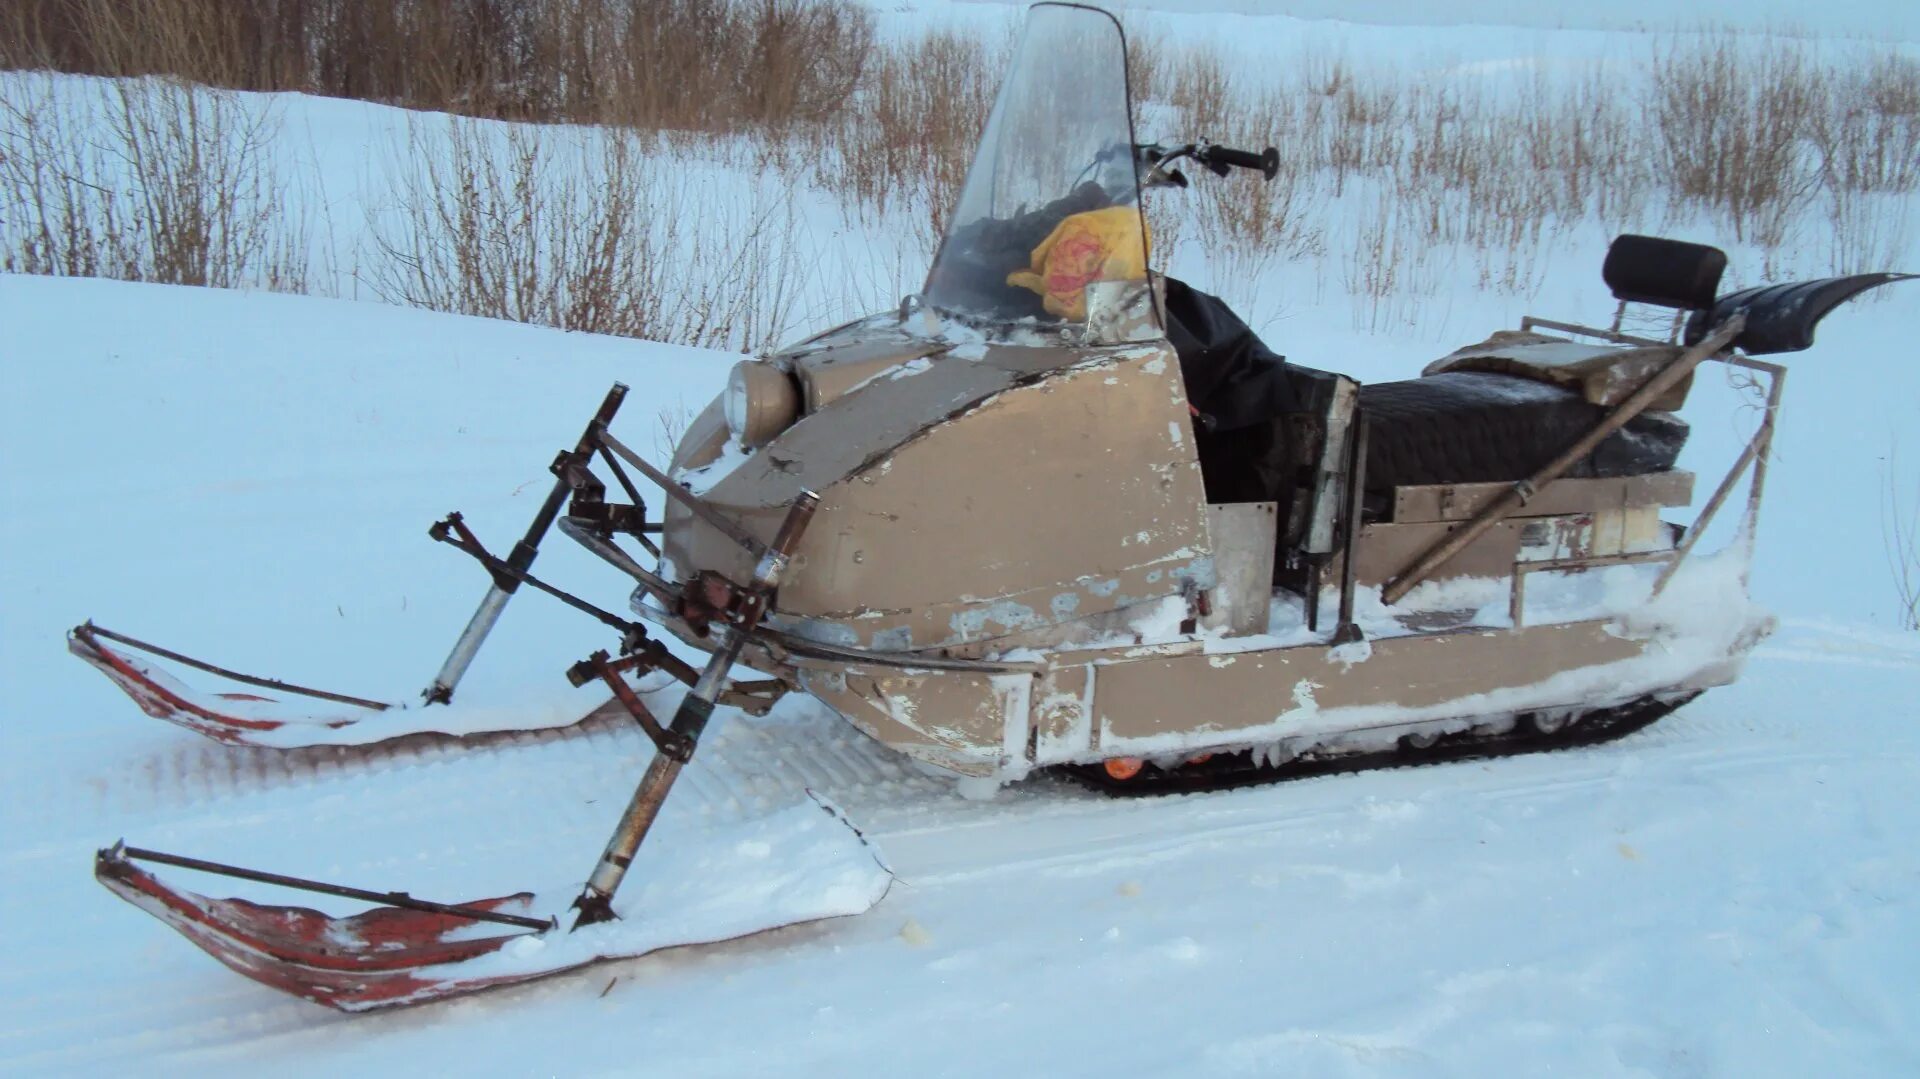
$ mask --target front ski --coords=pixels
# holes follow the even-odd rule
[[[629,534],[657,553],[647,535],[661,526],[647,521],[644,503],[612,455],[618,443],[606,431],[629,389],[618,382],[610,389],[571,450],[563,450],[549,467],[555,481],[524,534],[502,558],[489,551],[456,512],[429,527],[428,536],[473,558],[489,573],[489,586],[418,703],[371,699],[240,673],[97,626],[90,620],[68,632],[68,650],[110,678],[149,715],[175,723],[226,744],[286,749],[317,745],[360,745],[423,733],[462,735],[571,726],[590,716],[598,707],[560,709],[563,714],[526,718],[487,709],[449,714],[455,690],[513,595],[525,584],[555,597],[623,633],[623,652],[636,652],[647,645],[645,632],[635,624],[556,588],[529,573],[543,538],[555,525],[625,568],[630,561],[612,545],[614,535]],[[150,655],[269,694],[246,691],[206,692],[195,690],[155,665]],[[590,471],[596,455],[605,456],[633,503],[612,505],[605,500],[606,488]],[[666,585],[634,564],[629,571],[663,592]]]
[[[383,905],[353,917],[337,918],[309,908],[263,905],[240,899],[215,899],[168,885],[133,863],[133,857],[151,857],[156,853],[127,848],[122,844],[97,853],[94,876],[109,890],[163,921],[232,970],[265,985],[342,1011],[361,1011],[412,1003],[500,984],[502,980],[435,974],[433,970],[496,952],[529,932],[476,936],[470,931],[486,923],[477,914],[525,915],[533,896],[527,893],[470,903],[462,914]],[[528,916],[526,923],[543,924]]]
[[[68,631],[68,651],[104,674],[149,716],[166,720],[227,745],[277,749],[373,744],[421,734],[461,737],[511,731],[566,728],[584,721],[606,704],[606,698],[572,700],[578,693],[514,710],[371,700],[229,671],[87,622]],[[137,651],[210,673],[247,688],[215,693],[191,687]]]
[[[599,651],[568,672],[574,682],[603,681],[657,749],[572,908],[576,913],[570,932],[559,933],[560,919],[530,913],[553,907],[529,892],[464,905],[429,902],[401,892],[377,892],[117,845],[97,853],[95,877],[116,894],[156,916],[233,970],[264,984],[340,1010],[358,1011],[426,1001],[545,976],[605,959],[642,955],[661,948],[731,939],[794,923],[865,912],[884,895],[892,875],[838,810],[820,800],[760,822],[767,835],[697,849],[679,879],[700,891],[664,906],[658,895],[673,873],[654,873],[643,913],[615,905],[616,894],[685,766],[690,763],[716,706],[742,690],[726,678],[768,606],[819,498],[803,490],[761,555],[744,589],[717,578],[709,581],[711,621],[725,628],[704,669],[696,674],[642,636],[626,636],[622,661]],[[313,909],[214,899],[170,886],[131,863],[136,859],[377,903],[373,910],[338,918]],[[638,666],[672,670],[693,678],[670,723],[661,725],[623,680],[623,672]],[[76,641],[100,652],[98,627],[77,629]],[[525,932],[480,934],[481,923],[505,923]],[[775,850],[802,858],[792,866],[766,856]],[[128,679],[136,686],[158,685],[149,673]],[[155,706],[189,703],[172,691]]]
[[[366,892],[117,845],[97,853],[94,876],[109,890],[167,924],[231,970],[268,987],[344,1012],[363,1012],[434,1001],[551,976],[606,960],[638,957],[661,949],[730,940],[795,924],[864,913],[882,898],[894,878],[863,838],[831,805],[803,803],[756,822],[756,843],[713,844],[686,856],[697,876],[666,874],[619,911],[627,918],[563,932],[557,916],[536,913],[563,910],[571,893],[564,887],[455,905],[424,902],[403,894]],[[134,861],[155,861],[306,890],[373,900],[381,904],[348,917],[308,908],[212,897],[171,885]],[[764,856],[761,842],[802,864]]]

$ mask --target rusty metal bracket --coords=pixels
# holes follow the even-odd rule
[[[746,532],[739,523],[721,514],[708,503],[671,479],[667,474],[656,468],[614,436],[602,429],[598,436],[600,444],[614,455],[627,462],[660,487],[667,496],[687,507],[694,515],[755,556],[762,556],[768,550],[767,546]]]
[[[779,678],[731,682],[720,694],[717,703],[736,708],[749,715],[763,716],[790,691],[789,685]]]
[[[521,584],[529,585],[625,634],[642,629],[639,625],[594,605],[533,576],[525,570],[496,557],[487,550],[467,527],[461,514],[455,512],[429,528],[429,536],[469,555],[499,579],[511,581],[516,588]]]
[[[683,764],[691,760],[694,742],[685,735],[665,728],[660,724],[624,677],[624,672],[630,669],[650,667],[638,656],[629,656],[613,662],[605,650],[597,650],[584,660],[572,666],[567,673],[568,680],[577,687],[597,679],[605,684],[655,745],[659,752]]]
[[[773,540],[759,560],[739,608],[737,619],[676,711],[668,730],[687,739],[686,756],[689,760],[726,684],[726,677],[765,610],[788,565],[792,553],[819,505],[819,495],[804,490],[789,510]],[[612,901],[637,852],[651,828],[686,762],[663,751],[649,765],[581,893],[572,905],[579,911],[573,929],[614,919]]]

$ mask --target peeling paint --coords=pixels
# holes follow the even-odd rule
[[[985,636],[988,624],[997,624],[1009,632],[1041,624],[1042,620],[1033,608],[1013,601],[1003,600],[989,606],[955,613],[949,621],[950,629],[962,640],[970,640]]]

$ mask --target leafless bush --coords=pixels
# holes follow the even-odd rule
[[[832,115],[857,85],[873,31],[867,10],[846,0],[10,0],[0,14],[0,66],[108,75],[165,74],[212,85],[251,90],[291,90],[497,118],[639,124],[647,127],[717,131],[775,128]]]
[[[451,118],[411,122],[394,205],[370,213],[369,230],[374,250],[363,276],[375,293],[392,302],[570,329],[741,350],[761,349],[789,331],[804,275],[797,220],[788,198],[727,199],[647,152],[639,137],[624,131],[513,125]]]
[[[1817,150],[1822,176],[1829,189],[1851,192],[1911,193],[1920,187],[1920,64],[1899,56],[1880,57],[1863,71],[1833,73],[1829,87],[1832,99],[1823,122],[1814,124],[1808,134]]]
[[[511,168],[497,153],[440,162],[439,196],[419,197],[421,167],[403,185],[403,206],[462,206],[462,183],[482,208],[488,175],[502,183],[498,203],[557,219],[602,217],[630,194],[630,223],[539,245],[504,212],[441,218],[439,236],[492,237],[478,250],[517,253],[495,273],[477,256],[438,285],[423,279],[432,259],[410,247],[416,229],[387,232],[381,243],[418,261],[366,269],[388,294],[461,309],[684,339],[759,338],[796,309],[791,273],[739,311],[713,296],[647,321],[612,297],[637,271],[617,251],[695,250],[690,213],[726,223],[728,253],[740,236],[778,253],[799,226],[791,204],[765,196],[740,211],[698,194],[654,165],[663,147],[688,164],[717,161],[774,174],[792,190],[821,189],[838,199],[850,230],[887,230],[887,251],[835,274],[843,293],[886,298],[916,276],[947,224],[1011,43],[948,29],[876,43],[866,9],[847,0],[16,0],[0,7],[0,64],[119,74],[165,71],[224,86],[337,94],[489,117],[626,125],[646,134],[631,144],[636,160],[615,168],[596,135],[544,138],[540,154]],[[1406,72],[1319,50],[1271,70],[1242,71],[1216,48],[1185,46],[1135,26],[1129,36],[1130,87],[1153,125],[1141,133],[1281,149],[1282,174],[1272,183],[1200,176],[1187,196],[1157,196],[1147,210],[1158,258],[1199,240],[1222,291],[1243,293],[1284,261],[1320,260],[1354,287],[1363,323],[1400,321],[1380,289],[1431,295],[1443,267],[1480,288],[1524,296],[1539,287],[1547,252],[1572,230],[1643,231],[1709,214],[1765,255],[1769,274],[1790,254],[1806,272],[1883,268],[1911,249],[1912,193],[1920,188],[1920,64],[1895,53],[1853,48],[1840,65],[1787,38],[1717,34],[1655,39],[1639,64],[1501,85],[1458,67]],[[63,223],[56,209],[29,254],[17,241],[13,258],[82,267],[126,260],[112,240]],[[59,158],[39,149],[3,166],[17,187],[49,206],[85,204],[86,188],[21,164]],[[516,166],[564,190],[551,196],[514,192]],[[146,212],[162,234],[193,234],[191,215]],[[628,188],[591,194],[589,177],[638,175]],[[44,124],[32,137],[47,146],[86,127]],[[759,281],[743,267],[731,296],[751,296]],[[558,257],[581,262],[569,285],[551,267]],[[707,252],[699,276],[724,276],[722,256]],[[125,234],[132,211],[116,207],[110,220]],[[159,152],[205,134],[160,138]],[[459,167],[493,167],[463,181]]]
[[[1887,457],[1881,511],[1883,538],[1903,628],[1920,630],[1920,482],[1912,486],[1913,495],[1910,506],[1902,490],[1903,481],[1899,468],[1897,441],[1890,449]]]
[[[1188,48],[1168,66],[1168,102],[1180,112],[1187,130],[1197,136],[1224,142],[1228,124],[1235,120],[1240,102],[1226,60],[1211,48]]]
[[[1658,126],[1660,166],[1681,197],[1720,213],[1737,237],[1772,249],[1784,240],[1789,223],[1816,189],[1817,177],[1804,145],[1823,118],[1823,77],[1797,45],[1775,40],[1753,40],[1722,32],[1691,43],[1657,46],[1647,71],[1648,112]]]
[[[1369,205],[1363,205],[1354,230],[1342,252],[1342,279],[1353,303],[1353,324],[1356,329],[1375,332],[1416,322],[1427,300],[1439,290],[1439,270],[1436,247],[1422,241],[1418,224],[1409,220],[1390,191],[1381,191]]]
[[[230,93],[189,87],[167,79],[114,80],[80,93],[61,94],[46,80],[16,77],[0,81],[0,269],[26,273],[97,276],[164,283],[229,287],[253,285],[296,291],[305,285],[307,240],[301,218],[280,203],[281,181],[267,151],[278,125],[272,112],[249,108]]]
[[[875,50],[859,93],[826,135],[830,146],[820,157],[819,181],[857,211],[903,214],[913,223],[929,257],[954,206],[996,91],[1006,51],[969,34],[939,29],[924,36]]]

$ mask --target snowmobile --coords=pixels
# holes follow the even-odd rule
[[[550,951],[571,964],[633,952],[604,931],[618,886],[717,706],[763,712],[788,691],[811,695],[870,737],[928,767],[991,785],[1054,770],[1120,794],[1191,790],[1326,771],[1583,744],[1625,735],[1734,677],[1771,621],[1747,600],[1745,579],[1786,370],[1757,356],[1809,348],[1817,322],[1847,298],[1904,275],[1868,274],[1718,293],[1727,258],[1711,246],[1622,235],[1601,270],[1619,306],[1607,328],[1533,318],[1435,361],[1417,379],[1373,385],[1281,360],[1220,300],[1150,271],[1142,189],[1188,185],[1182,169],[1275,175],[1279,150],[1140,143],[1134,131],[1120,24],[1092,7],[1048,2],[1034,6],[923,291],[900,305],[734,367],[724,392],[691,423],[666,466],[656,467],[613,433],[625,386],[616,386],[553,469],[555,485],[525,537],[501,558],[453,514],[430,532],[483,565],[491,587],[418,706],[405,707],[241,675],[86,623],[70,644],[153,714],[232,744],[281,745],[347,726],[403,734],[448,701],[489,630],[521,586],[547,593],[608,625],[619,640],[566,672],[575,685],[602,683],[658,750],[577,901],[573,930],[597,942]],[[99,853],[96,875],[243,974],[313,1000],[353,1010],[431,999],[565,969],[558,961],[517,965],[503,958],[526,936],[562,937],[559,920],[520,897],[444,905],[120,846]],[[1678,415],[1701,363],[1741,368],[1766,387],[1759,426],[1686,527],[1661,518],[1694,502],[1695,476],[1674,466],[1689,429]],[[376,902],[355,918],[203,897],[163,883],[134,862],[159,862]],[[539,542],[554,526],[633,580],[626,613],[600,607],[531,573]],[[628,679],[661,670],[691,687],[670,722],[660,723]],[[183,663],[270,693],[199,693],[135,652]],[[1744,480],[1746,515],[1734,543],[1714,556],[1694,548]],[[1623,331],[1629,303],[1670,312],[1664,338]],[[656,630],[709,655],[702,671],[667,649]],[[663,512],[650,514],[634,475],[665,492]],[[477,935],[485,923],[506,923],[521,934]]]

